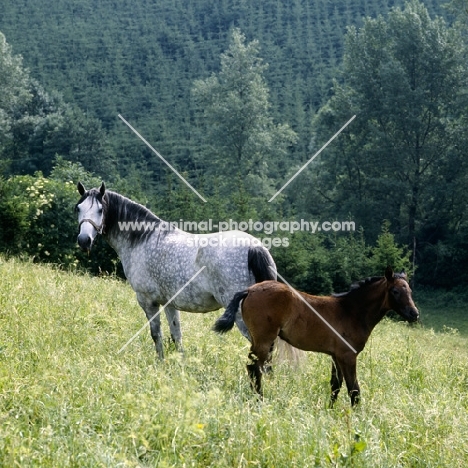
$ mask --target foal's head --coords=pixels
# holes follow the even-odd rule
[[[79,192],[81,196],[80,200],[76,206],[76,210],[78,214],[79,230],[77,241],[81,249],[85,251],[90,251],[93,242],[98,233],[102,233],[104,224],[103,203],[103,199],[105,192],[105,186],[103,182],[99,189],[86,190],[80,181],[77,186]]]
[[[394,274],[394,273],[391,267],[387,267],[385,273],[387,292],[387,299],[389,308],[393,310],[410,323],[418,321],[419,317],[419,312],[412,298],[412,291],[407,281],[407,278],[405,273]]]

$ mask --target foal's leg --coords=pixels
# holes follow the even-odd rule
[[[160,360],[164,359],[163,342],[163,338],[161,328],[160,317],[159,304],[152,302],[147,301],[144,297],[137,295],[138,302],[145,312],[147,318],[150,324],[150,332],[153,340],[155,344],[156,351]]]
[[[272,344],[269,351],[267,358],[265,362],[264,369],[264,373],[272,373],[273,371],[272,363],[273,355],[277,341],[276,339]]]
[[[251,363],[247,365],[248,373],[253,387],[257,392],[263,399],[263,392],[261,382],[262,378],[262,374],[264,371],[264,365],[269,355],[270,349],[272,345],[268,342],[264,342],[259,345],[253,344],[250,351],[249,356]]]
[[[183,353],[182,338],[180,323],[180,313],[174,306],[170,305],[166,305],[165,310],[166,317],[168,321],[170,329],[172,339],[175,344],[177,350]]]
[[[347,388],[351,401],[351,405],[354,406],[358,404],[360,400],[360,388],[357,380],[356,367],[356,361],[357,355],[353,353],[354,354],[349,354],[338,360],[340,366],[343,373]]]
[[[331,390],[330,407],[332,407],[336,401],[342,385],[343,379],[343,374],[334,356],[332,356],[332,368],[330,384],[331,386]]]
[[[251,351],[249,354],[249,358],[251,362],[250,364],[247,364],[247,368],[248,374],[251,380],[251,384],[253,388],[257,391],[261,398],[263,398],[263,392],[261,384],[262,374],[261,370],[261,366],[259,362],[258,357]]]

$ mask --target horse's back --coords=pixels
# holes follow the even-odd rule
[[[294,347],[305,350],[312,351],[327,352],[335,338],[326,323],[336,324],[339,320],[340,310],[337,300],[331,297],[313,296],[297,291],[282,283],[274,281],[267,281],[251,286],[248,290],[248,294],[242,305],[242,312],[243,318],[254,340],[262,340],[264,336],[269,336],[273,331]]]
[[[272,280],[268,280],[253,285],[248,288],[248,294],[242,305],[242,312],[243,318],[247,325],[251,324],[252,327],[261,326],[262,323],[268,323],[272,326],[282,327],[284,321],[291,313],[292,302],[294,301],[293,292],[289,287],[282,283]]]
[[[215,298],[226,308],[235,293],[246,289],[257,281],[258,271],[260,271],[263,277],[276,277],[276,268],[273,260],[267,249],[257,245],[259,241],[252,236],[242,231],[229,231],[202,235],[194,235],[195,241],[198,241],[199,246],[196,253],[196,264],[205,266],[210,279],[210,288]],[[253,256],[252,251],[257,252],[265,249],[264,258],[258,259],[259,255]],[[199,244],[204,239],[203,246]],[[254,240],[256,244],[252,247]]]
[[[147,238],[146,242],[134,247],[128,255],[129,261],[123,261],[128,280],[135,291],[153,295],[157,300],[165,302],[183,287],[175,301],[183,311],[210,311],[223,306],[227,307],[236,292],[246,289],[260,278],[276,277],[276,270],[274,262],[267,249],[257,243],[260,242],[249,234],[241,231],[230,231],[207,234],[192,234],[176,229],[160,235],[155,231]],[[192,281],[193,275],[197,275],[196,279]]]

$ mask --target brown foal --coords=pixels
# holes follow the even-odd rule
[[[240,305],[243,319],[250,333],[252,345],[249,356],[251,362],[247,367],[252,384],[258,393],[262,396],[262,387],[261,383],[263,366],[268,359],[274,342],[278,336],[294,347],[307,351],[321,352],[330,355],[333,361],[331,379],[331,406],[336,401],[344,378],[353,407],[359,402],[360,390],[356,373],[356,357],[363,349],[373,329],[381,320],[389,310],[393,310],[410,323],[418,320],[419,313],[412,299],[412,293],[404,273],[395,274],[389,266],[385,272],[385,276],[369,278],[353,285],[349,292],[328,296],[314,296],[297,291],[282,283],[274,281],[264,281],[236,294],[224,313],[215,323],[214,330],[220,333],[225,333],[233,327],[236,315]]]

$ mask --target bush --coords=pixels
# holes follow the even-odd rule
[[[63,180],[66,172],[58,169],[50,178],[46,178],[39,172],[34,175],[14,176],[0,182],[0,251],[10,255],[28,257],[37,262],[52,263],[68,268],[83,268],[95,273],[108,273],[121,272],[115,252],[107,244],[100,246],[89,256],[79,250],[76,243],[77,221],[74,210],[78,197],[75,180]],[[79,164],[74,166],[74,173],[85,177],[79,177],[86,182],[96,182],[90,174],[80,172]]]

